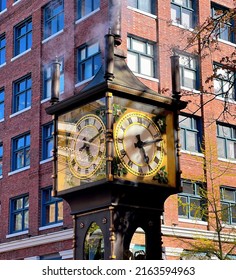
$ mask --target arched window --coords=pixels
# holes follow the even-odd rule
[[[87,234],[85,238],[84,245],[84,259],[87,260],[99,260],[104,259],[104,239],[103,234],[99,226],[94,222],[93,222],[89,228]]]

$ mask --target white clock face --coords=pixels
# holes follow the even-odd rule
[[[80,119],[76,124],[76,130],[72,138],[70,147],[70,151],[68,159],[69,168],[74,176],[81,179],[85,179],[90,177],[94,175],[99,168],[105,156],[105,127],[101,119],[96,115],[92,114],[88,114]]]
[[[115,146],[116,152],[121,162],[128,171],[134,175],[143,177],[155,175],[161,166],[163,158],[163,141],[161,133],[157,125],[153,121],[150,117],[142,113],[136,112],[130,112],[121,117],[118,121],[115,131]]]

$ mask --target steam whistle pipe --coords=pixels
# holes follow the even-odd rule
[[[51,101],[50,99],[51,104],[53,104],[59,101],[59,97],[60,83],[60,64],[58,60],[58,58],[56,58],[52,65],[52,75],[51,92]]]
[[[104,78],[107,80],[112,80],[114,77],[113,72],[114,74],[114,44],[115,38],[113,34],[111,33],[111,29],[109,29],[109,33],[105,35],[105,71]]]
[[[119,46],[120,45],[122,40],[121,39],[121,0],[109,0],[109,26],[111,26],[111,32],[114,36],[115,40],[114,41],[115,46]]]
[[[179,60],[179,56],[175,54],[172,56],[171,57],[171,66],[172,84],[172,97],[176,99],[176,100],[180,100],[180,94],[181,90],[180,83],[180,73]]]

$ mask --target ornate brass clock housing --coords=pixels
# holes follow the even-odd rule
[[[115,151],[114,164],[114,174],[115,178],[136,183],[157,184],[175,187],[175,181],[176,159],[174,149],[174,127],[173,113],[163,108],[144,103],[134,102],[121,98],[115,97],[114,110],[114,147]]]
[[[106,151],[105,134],[106,129],[105,124],[105,105],[101,99],[89,104],[83,106],[61,115],[58,118],[58,166],[58,191],[79,186],[91,182],[98,181],[105,178],[105,155]]]

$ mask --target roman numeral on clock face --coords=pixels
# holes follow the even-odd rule
[[[120,153],[122,157],[122,158],[126,156],[126,152],[123,148],[121,151],[120,149]]]

